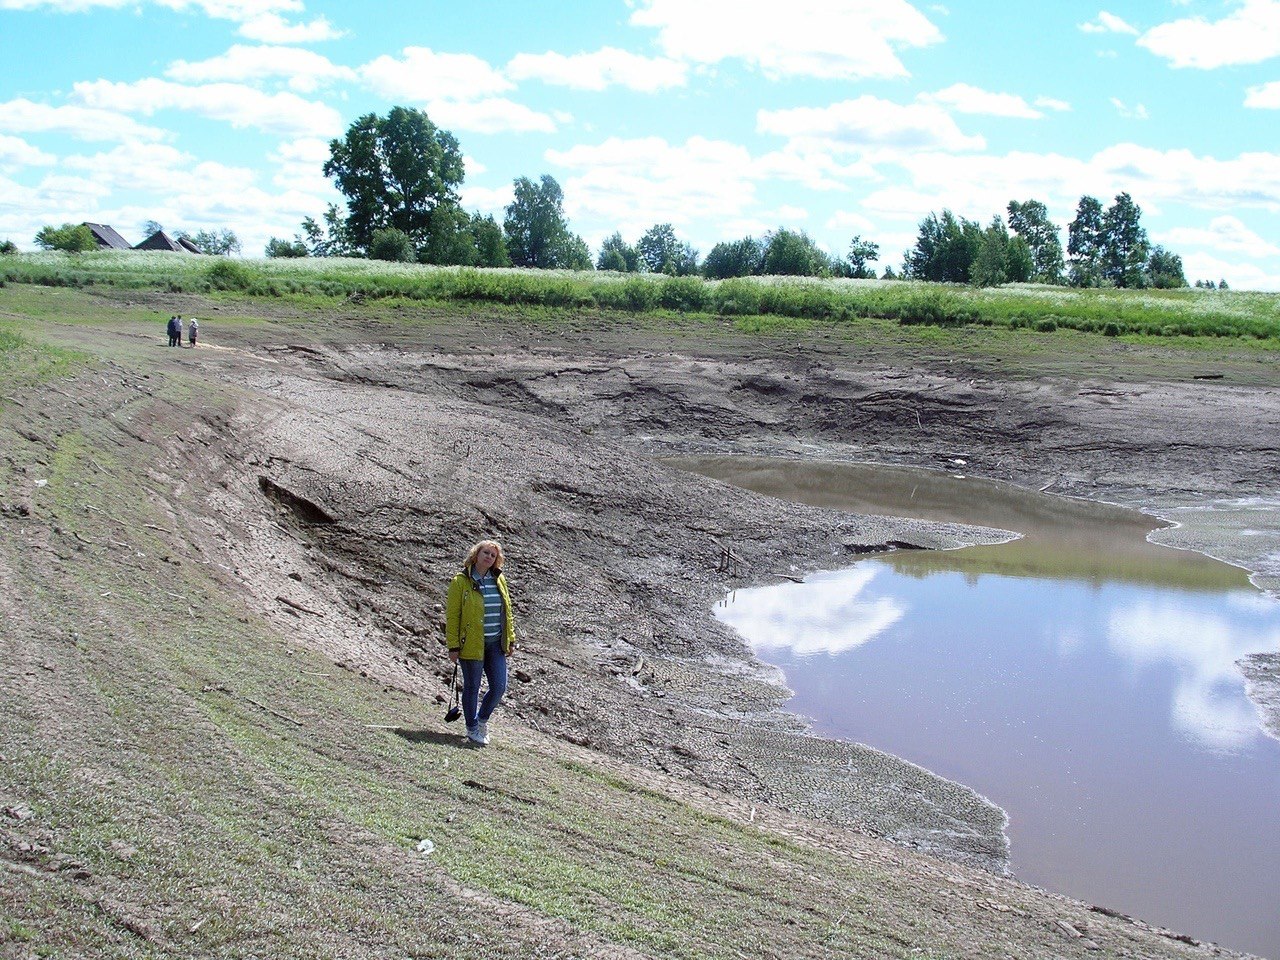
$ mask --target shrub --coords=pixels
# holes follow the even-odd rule
[[[706,284],[701,278],[690,276],[670,277],[662,281],[658,295],[658,302],[662,308],[683,312],[694,312],[704,310],[710,299]]]
[[[369,258],[375,260],[397,262],[412,262],[416,260],[416,254],[411,238],[403,231],[394,228],[374,229],[369,247]]]
[[[253,273],[244,265],[230,259],[220,259],[209,267],[205,275],[208,282],[213,289],[222,290],[246,290],[252,285],[254,278]]]

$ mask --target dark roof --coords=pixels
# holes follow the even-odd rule
[[[203,255],[203,251],[194,243],[188,238],[182,235],[177,241],[179,245],[187,251],[191,253]]]
[[[111,226],[87,222],[83,224],[88,227],[93,234],[100,248],[127,250],[131,248],[127,241],[116,231]]]
[[[157,231],[145,240],[136,245],[133,249],[138,250],[157,250],[179,252],[190,252],[162,231]]]

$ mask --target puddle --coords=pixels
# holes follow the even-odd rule
[[[782,668],[795,695],[788,708],[812,718],[819,733],[873,745],[973,787],[1009,812],[1013,870],[1024,880],[1228,946],[1280,959],[1280,916],[1273,899],[1280,872],[1280,743],[1264,734],[1233,662],[1248,652],[1280,649],[1280,605],[1250,586],[1245,571],[1197,554],[1151,544],[1144,538],[1161,523],[1138,512],[1029,493],[998,484],[915,470],[740,458],[682,458],[672,463],[775,496],[849,510],[973,523],[1019,531],[1023,538],[1004,545],[945,552],[904,552],[885,555],[794,583],[739,591],[715,613],[742,633],[761,658]]]

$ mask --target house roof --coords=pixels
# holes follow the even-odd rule
[[[109,225],[86,222],[83,224],[88,227],[93,234],[100,248],[129,250],[131,246],[122,236]]]
[[[191,252],[178,242],[169,237],[164,231],[157,231],[134,247],[135,250],[157,250],[179,252]]]
[[[202,250],[193,242],[188,238],[183,236],[178,238],[177,242],[187,251],[191,253],[202,255],[204,251]]]

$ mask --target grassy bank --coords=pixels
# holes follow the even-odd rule
[[[848,321],[877,317],[906,325],[987,326],[1048,332],[1069,329],[1102,334],[1245,338],[1280,346],[1280,294],[1190,289],[1160,291],[1090,290],[1024,285],[988,289],[899,281],[787,278],[747,278],[714,282],[691,277],[502,269],[441,268],[350,259],[229,260],[168,253],[102,252],[77,255],[46,253],[0,257],[0,281],[74,287],[101,285],[182,293],[241,292],[256,296],[291,298],[397,298],[433,302],[476,302],[646,312],[663,310],[744,318],[794,318]]]

